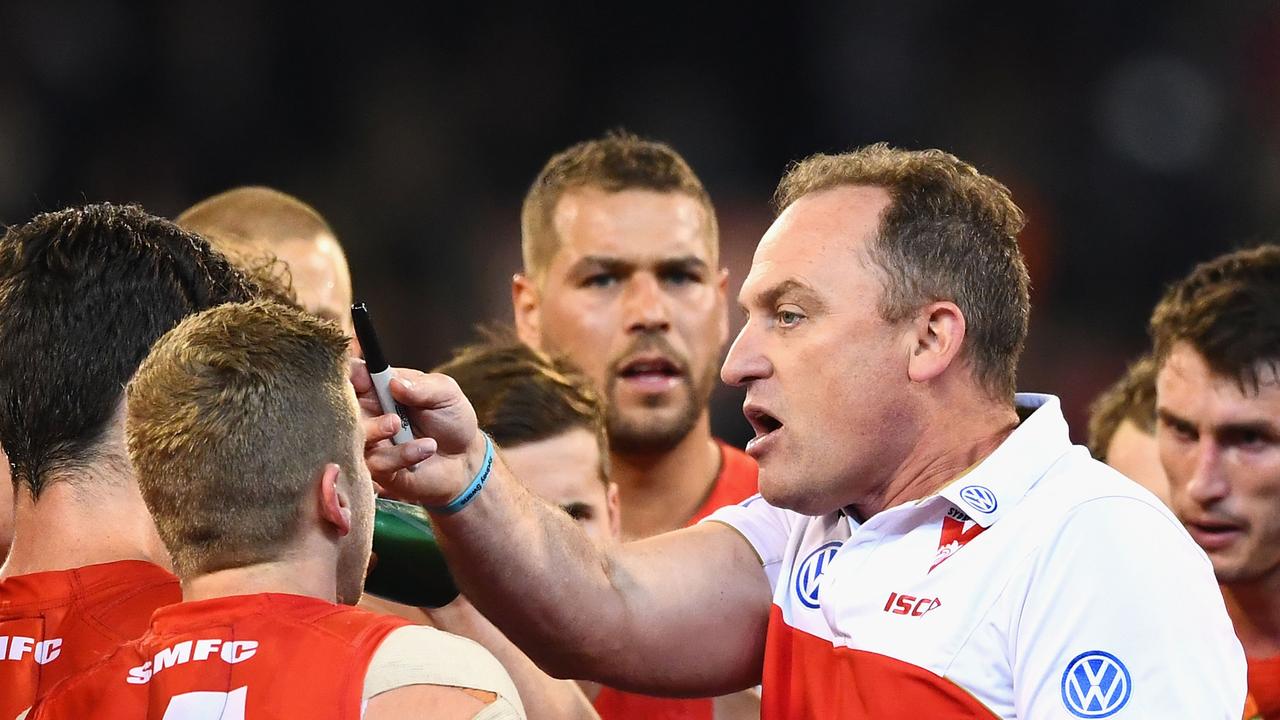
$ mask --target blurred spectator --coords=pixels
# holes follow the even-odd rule
[[[351,337],[353,333],[351,314],[352,284],[345,254],[328,222],[312,207],[292,196],[267,187],[241,187],[227,191],[201,201],[179,215],[175,222],[181,227],[206,237],[214,246],[251,274],[268,277],[282,276],[282,283],[294,293],[297,303],[313,314],[336,323]]]
[[[1161,463],[1155,436],[1156,413],[1155,362],[1148,356],[1144,356],[1130,365],[1124,375],[1093,402],[1088,429],[1088,445],[1095,458],[1106,463],[1151,491],[1167,505],[1170,501],[1168,479]]]

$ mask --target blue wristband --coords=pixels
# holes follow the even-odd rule
[[[427,510],[434,513],[448,515],[457,513],[468,505],[478,494],[490,476],[494,460],[495,448],[493,443],[487,433],[483,433],[486,443],[486,447],[480,470],[465,489],[460,494],[447,504],[443,506],[426,506]]]

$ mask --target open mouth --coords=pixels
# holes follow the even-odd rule
[[[768,412],[757,406],[748,405],[744,407],[744,415],[756,434],[747,444],[747,454],[757,455],[762,454],[765,450],[769,441],[776,436],[777,431],[783,429],[784,423]]]
[[[682,369],[674,362],[662,356],[648,356],[633,359],[622,365],[617,372],[617,377],[628,385],[641,391],[658,392],[671,388],[680,382],[684,376]]]

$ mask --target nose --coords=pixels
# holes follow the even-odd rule
[[[628,332],[667,332],[670,328],[670,316],[666,296],[657,277],[647,273],[636,273],[628,283],[624,297],[624,306]]]
[[[1224,466],[1223,452],[1212,437],[1202,437],[1196,450],[1196,455],[1191,475],[1186,487],[1187,496],[1201,505],[1210,505],[1227,497],[1230,493],[1230,484]]]
[[[727,385],[740,386],[771,376],[773,372],[772,365],[760,348],[752,323],[748,321],[742,328],[729,350],[721,370],[721,378]]]

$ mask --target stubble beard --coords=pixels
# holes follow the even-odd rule
[[[716,367],[710,366],[697,376],[691,376],[680,390],[679,410],[674,416],[667,416],[658,398],[654,398],[643,407],[621,408],[618,403],[616,389],[620,378],[610,377],[606,394],[606,427],[611,451],[626,454],[646,455],[659,454],[672,450],[684,440],[694,428],[708,404],[716,376]]]

